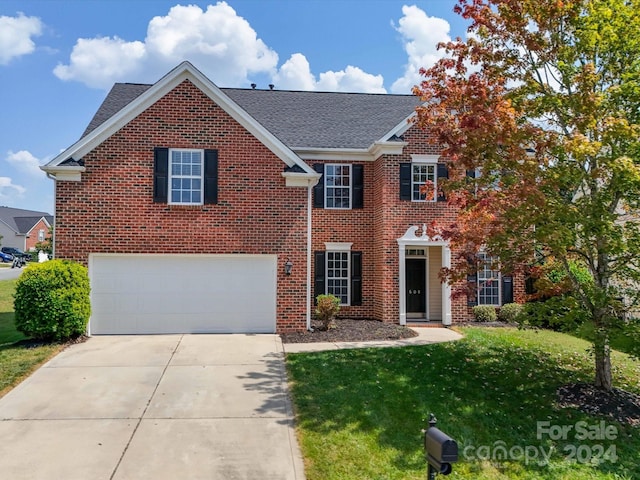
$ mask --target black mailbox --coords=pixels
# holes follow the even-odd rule
[[[451,463],[458,462],[458,447],[457,442],[436,427],[430,426],[425,433],[425,451],[427,456],[427,460],[430,465],[435,468],[437,472],[448,476],[452,470]]]

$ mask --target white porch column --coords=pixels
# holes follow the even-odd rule
[[[451,325],[452,321],[451,302],[451,285],[447,282],[442,282],[442,305],[443,325]],[[442,264],[443,268],[451,268],[451,251],[449,245],[442,245]]]
[[[399,310],[399,325],[406,325],[406,271],[405,273],[406,264],[405,260],[406,256],[406,249],[404,244],[399,241]]]

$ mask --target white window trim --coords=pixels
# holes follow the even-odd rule
[[[411,154],[411,201],[418,203],[433,203],[437,202],[438,194],[438,171],[437,164],[440,156],[427,154]],[[434,169],[434,195],[432,199],[413,199],[414,181],[414,175],[413,166],[415,165],[433,165]]]
[[[352,242],[325,242],[325,250],[328,251],[350,251],[353,244]]]
[[[329,280],[330,278],[343,280],[346,277],[329,277],[328,273],[329,271],[329,253],[346,253],[347,263],[347,278],[346,276],[347,284],[347,302],[345,303],[340,302],[340,306],[350,306],[351,298],[351,259],[350,250],[346,250],[327,250],[325,257],[325,266],[326,278],[325,280],[326,284],[325,293],[328,294],[329,286]]]
[[[493,306],[498,307],[502,305],[502,274],[499,265],[497,269],[492,268],[490,271],[497,272],[497,280],[496,278],[498,293],[498,304],[488,303],[480,303],[481,282],[487,281],[485,279],[480,280],[480,271],[477,272],[477,293],[476,291],[477,299],[477,304],[480,305]],[[491,257],[485,252],[481,252],[478,253]]]
[[[353,207],[353,179],[352,164],[342,163],[328,163],[324,165],[324,208],[334,210],[351,210]],[[327,177],[326,171],[328,166],[337,167],[348,167],[349,171],[349,207],[331,207],[327,206],[328,197],[327,193],[327,189],[335,186],[328,186],[326,181]],[[338,188],[344,188],[343,186]]]
[[[205,181],[204,176],[204,158],[205,154],[204,149],[174,148],[169,149],[168,168],[167,203],[171,205],[196,206],[204,204],[204,185]],[[201,184],[200,202],[176,202],[172,201],[172,181],[173,177],[172,160],[172,152],[200,152],[200,162],[201,172],[200,176]],[[187,178],[181,175],[175,178]],[[196,176],[191,176],[191,178],[196,178]]]

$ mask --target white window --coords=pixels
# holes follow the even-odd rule
[[[196,205],[203,205],[203,150],[172,149],[169,156],[169,170],[170,174],[169,183],[170,187],[169,198],[169,204]]]
[[[435,155],[421,154],[412,154],[411,173],[411,200],[417,202],[434,202],[438,200],[438,187],[437,183],[438,173],[438,162],[439,156]]]
[[[39,229],[38,234],[38,242],[44,242],[45,238],[45,230],[43,229]]]
[[[352,186],[351,175],[351,165],[337,164],[326,164],[324,173],[325,183],[325,208],[330,209],[351,209]]]
[[[350,251],[326,251],[326,268],[327,294],[331,294],[339,298],[342,305],[348,305],[350,296],[349,294],[350,278]]]
[[[478,286],[477,300],[479,305],[493,305],[497,306],[501,305],[501,286],[500,272],[498,268],[498,262],[497,258],[491,256],[481,251],[478,255],[480,262],[480,267],[477,274]]]

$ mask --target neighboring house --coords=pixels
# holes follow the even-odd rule
[[[74,259],[88,265],[92,291],[91,333],[276,332],[302,330],[310,326],[315,295],[331,292],[342,299],[342,316],[379,319],[386,322],[429,321],[445,325],[469,319],[471,310],[466,298],[452,298],[450,286],[439,281],[438,271],[456,260],[446,241],[426,236],[422,227],[435,219],[450,223],[457,213],[437,190],[437,182],[448,173],[436,147],[428,145],[425,133],[408,122],[419,102],[415,96],[219,88],[186,61],[153,85],[118,84],[113,87],[81,139],[42,168],[56,178],[56,257]],[[487,285],[502,285],[499,272],[482,272],[500,283],[481,283],[481,300],[498,304],[513,298],[512,282],[482,294]],[[429,181],[436,185],[430,199],[420,195],[420,186]]]
[[[48,235],[49,229],[53,224],[53,216],[45,212],[34,211],[14,208],[4,206],[0,206],[0,234],[2,238],[1,242],[2,246],[18,248],[24,251],[30,251],[35,249],[36,244],[45,240]]]

